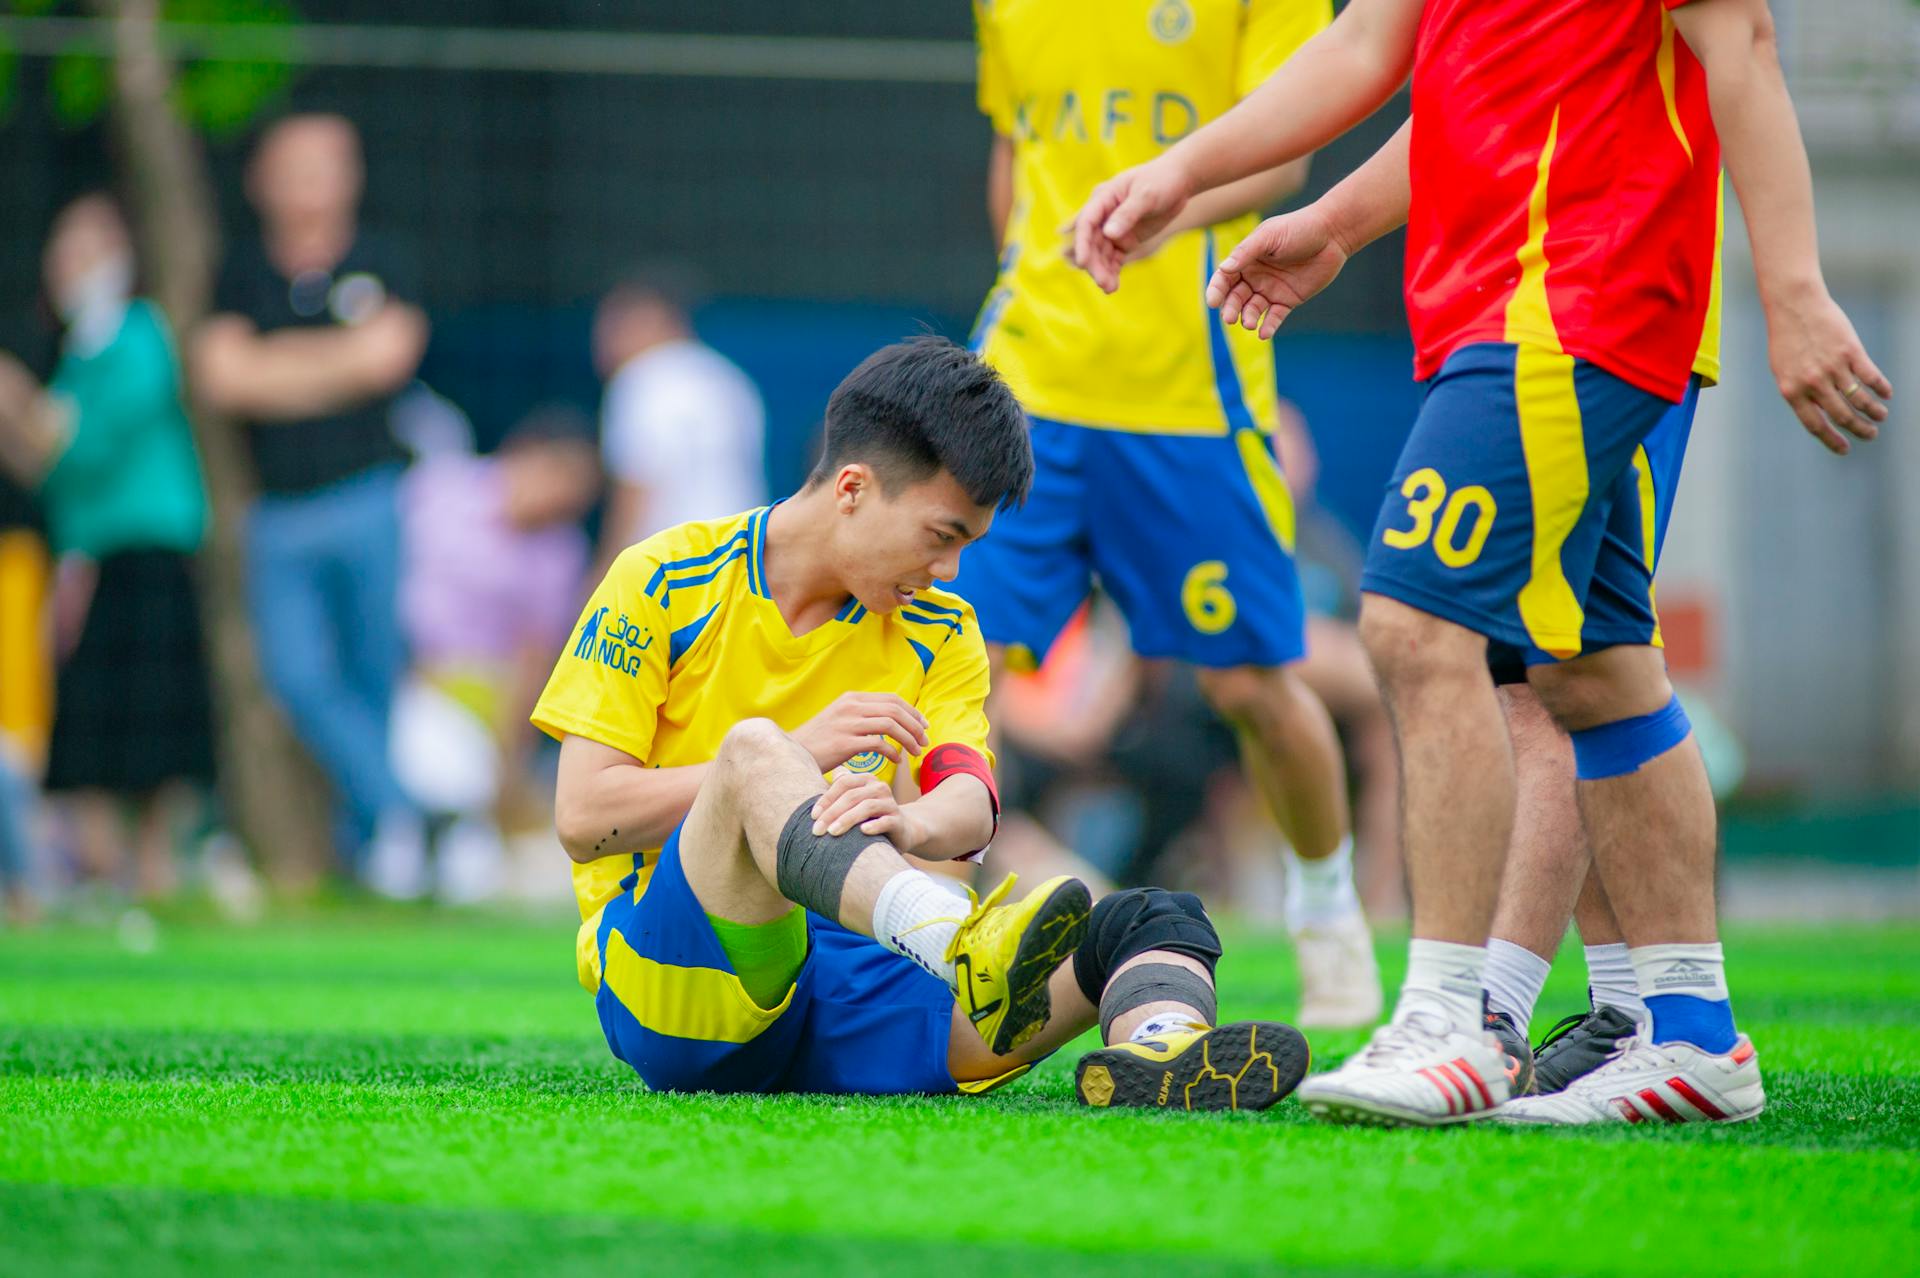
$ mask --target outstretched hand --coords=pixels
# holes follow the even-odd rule
[[[1849,319],[1824,289],[1806,298],[1768,308],[1769,360],[1779,391],[1809,433],[1836,455],[1850,452],[1849,434],[1865,441],[1877,438],[1879,424],[1889,417],[1885,401],[1892,396],[1892,384],[1868,356]]]
[[[1181,169],[1164,158],[1125,171],[1096,187],[1074,221],[1070,260],[1085,270],[1106,293],[1118,290],[1120,268],[1173,222],[1191,197],[1191,185]]]
[[[1349,254],[1312,206],[1264,220],[1220,261],[1206,288],[1207,305],[1219,310],[1224,321],[1256,332],[1261,340],[1270,340],[1290,313],[1326,287],[1344,266]]]

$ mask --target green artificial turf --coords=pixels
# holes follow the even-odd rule
[[[485,917],[378,913],[240,928],[164,923],[151,953],[129,952],[110,932],[64,929],[0,936],[0,1274],[583,1273],[963,1273],[1624,1274],[1915,1273],[1920,1255],[1920,929],[1744,930],[1728,941],[1737,1013],[1760,1047],[1773,1107],[1760,1121],[1733,1128],[1404,1132],[1340,1129],[1312,1122],[1292,1100],[1265,1116],[1191,1117],[1081,1111],[1070,1099],[1071,1051],[989,1099],[704,1098],[649,1095],[604,1049],[588,998],[574,985],[568,927]],[[1292,957],[1276,936],[1235,934],[1221,982],[1226,1014],[1285,1016],[1295,993]],[[1538,1027],[1580,1003],[1578,957],[1557,969]],[[1358,1034],[1316,1040],[1321,1065],[1355,1048]],[[1397,980],[1398,943],[1381,947]]]

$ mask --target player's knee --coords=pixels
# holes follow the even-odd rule
[[[1569,661],[1538,665],[1528,668],[1529,684],[1550,715],[1565,729],[1572,732],[1624,719],[1665,705],[1673,694],[1660,653],[1653,648],[1620,646]]]
[[[1090,919],[1088,937],[1074,954],[1074,977],[1090,1003],[1099,1006],[1111,976],[1129,960],[1150,951],[1166,951],[1198,960],[1210,975],[1222,952],[1218,934],[1197,896],[1147,886],[1113,893],[1096,903]]]
[[[1474,632],[1445,619],[1382,596],[1368,594],[1363,603],[1359,624],[1361,641],[1383,686],[1389,689],[1432,685],[1437,681],[1468,676],[1486,680],[1486,639]]]
[[[788,736],[772,719],[750,718],[738,722],[727,731],[715,758],[723,770],[732,772],[763,767],[767,762],[790,752],[795,747]]]
[[[1282,667],[1239,666],[1227,668],[1206,668],[1196,672],[1197,683],[1203,696],[1216,713],[1229,722],[1240,725],[1254,725],[1265,719],[1283,715],[1292,692],[1288,685],[1289,673]]]

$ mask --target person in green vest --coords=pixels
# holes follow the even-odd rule
[[[183,406],[178,361],[165,318],[155,303],[134,295],[135,263],[127,225],[110,198],[95,194],[72,201],[55,218],[42,261],[47,297],[63,328],[58,364],[47,387],[40,389],[16,363],[0,371],[0,461],[34,491],[59,568],[54,611],[59,665],[45,787],[67,807],[82,875],[129,884],[142,898],[169,895],[176,887],[175,836],[213,779],[213,756],[209,685],[197,604],[195,557],[208,527],[208,505],[196,450]]]

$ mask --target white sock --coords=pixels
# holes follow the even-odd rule
[[[1198,1023],[1191,1015],[1167,1013],[1150,1017],[1139,1025],[1130,1035],[1128,1041],[1135,1043],[1157,1038],[1170,1033],[1185,1033],[1195,1028]]]
[[[1490,1011],[1507,1013],[1524,1035],[1528,1030],[1532,1015],[1551,967],[1550,963],[1524,947],[1495,937],[1488,942],[1484,981]]]
[[[1417,1010],[1443,1017],[1454,1031],[1480,1035],[1484,1030],[1482,1002],[1487,955],[1485,947],[1418,939],[1410,941],[1408,969],[1393,1019]]]
[[[1288,869],[1284,912],[1287,926],[1296,932],[1304,927],[1336,921],[1358,912],[1360,907],[1353,876],[1352,841],[1350,835],[1328,856],[1315,859],[1302,858],[1290,848],[1284,853]]]
[[[968,912],[968,902],[938,879],[922,871],[910,869],[895,874],[882,888],[875,901],[872,926],[874,938],[891,951],[906,957],[953,987],[956,983],[955,966],[945,958],[946,949]]]
[[[1651,945],[1631,948],[1628,952],[1641,1000],[1671,993],[1713,1001],[1725,1002],[1731,999],[1725,977],[1725,964],[1722,946],[1718,943],[1696,944]]]
[[[1637,1021],[1645,1022],[1647,1014],[1627,945],[1622,942],[1584,946],[1590,998],[1593,1007],[1611,1006],[1629,1014]]]

